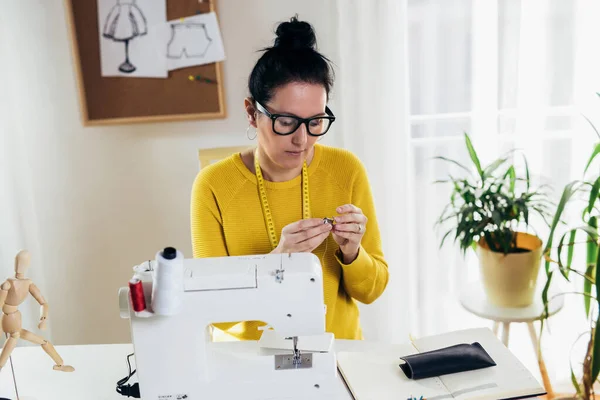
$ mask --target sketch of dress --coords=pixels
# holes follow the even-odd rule
[[[167,46],[167,58],[180,59],[185,54],[187,58],[194,57],[204,57],[210,46],[212,41],[208,34],[205,23],[193,23],[181,23],[171,24],[171,37]]]
[[[120,72],[131,73],[135,71],[136,67],[129,61],[129,41],[139,36],[147,34],[147,22],[145,17],[140,9],[137,5],[135,0],[117,0],[117,4],[111,9],[106,18],[103,31],[103,36],[117,42],[125,42],[125,61],[119,67]]]

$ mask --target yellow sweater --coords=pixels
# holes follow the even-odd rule
[[[356,156],[346,150],[315,144],[314,156],[308,168],[311,217],[319,218],[337,216],[336,207],[349,203],[359,207],[367,217],[368,221],[358,257],[351,264],[342,264],[338,247],[331,235],[313,252],[321,261],[323,272],[324,298],[326,306],[326,329],[340,339],[363,339],[356,300],[367,304],[374,301],[383,293],[389,278],[387,264],[382,253],[380,235],[370,188],[365,168]],[[238,153],[201,169],[194,182],[191,201],[191,226],[194,257],[211,257],[264,254],[272,251],[258,193],[256,176],[246,167]],[[302,219],[301,175],[289,181],[281,182],[264,181],[278,239],[284,226]],[[255,328],[263,323],[254,321],[248,322],[214,325],[239,339],[259,339],[261,332]]]

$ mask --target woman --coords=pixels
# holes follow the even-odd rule
[[[194,257],[212,257],[275,253],[313,252],[322,262],[326,311],[326,329],[340,339],[363,339],[356,301],[371,303],[381,295],[388,283],[388,269],[382,253],[380,236],[366,171],[358,159],[351,152],[315,143],[328,131],[335,118],[326,105],[333,80],[333,74],[328,60],[315,50],[316,40],[311,24],[293,19],[278,26],[274,46],[266,49],[252,70],[249,80],[250,97],[244,100],[249,125],[256,130],[257,147],[231,156],[201,170],[193,185],[191,212],[192,237]],[[261,331],[256,328],[264,324],[257,321],[214,325],[239,339],[259,339]],[[324,223],[324,218],[335,217],[334,223]]]

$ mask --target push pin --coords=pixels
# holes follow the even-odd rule
[[[326,224],[328,223],[332,225],[334,224],[334,220],[335,219],[326,217],[324,218],[323,219],[323,223]]]
[[[188,78],[191,81],[196,81],[208,83],[212,84],[216,84],[217,82],[216,80],[204,77],[200,75],[195,75],[197,76],[191,75],[189,75]]]

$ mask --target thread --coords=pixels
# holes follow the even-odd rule
[[[153,271],[156,267],[156,260],[148,260],[132,268],[134,272],[133,277],[141,280],[143,286],[145,299],[147,300],[146,305],[146,310],[150,312],[152,311],[150,301],[152,297],[153,275]]]
[[[144,292],[143,285],[141,280],[137,278],[133,278],[129,281],[129,285],[133,308],[135,312],[140,312],[146,309],[146,304]]]
[[[327,250],[329,238],[328,236],[325,240],[325,249],[321,259],[321,265],[324,265],[324,260],[327,254]]]
[[[155,314],[162,315],[175,315],[180,312],[182,304],[184,287],[183,258],[183,254],[172,247],[167,247],[156,254],[156,268],[154,271],[154,283],[152,289],[152,310]]]

